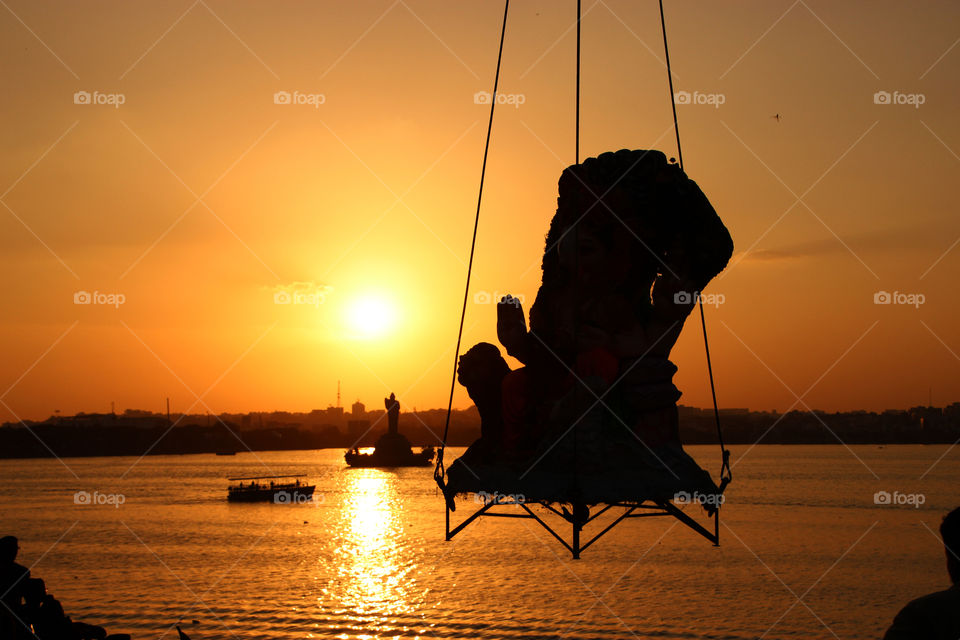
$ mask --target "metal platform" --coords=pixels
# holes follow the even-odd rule
[[[669,501],[662,502],[618,503],[605,504],[592,514],[586,505],[575,505],[570,512],[565,507],[557,508],[554,503],[534,500],[518,500],[514,498],[503,501],[491,499],[451,530],[451,509],[446,506],[446,540],[450,541],[455,536],[480,517],[491,517],[533,519],[538,523],[569,551],[574,559],[580,559],[580,554],[620,523],[629,518],[664,517],[673,517],[717,546],[719,546],[719,508],[709,517],[714,521],[712,532]],[[573,530],[570,543],[529,507],[538,504],[567,521]],[[622,509],[620,515],[584,543],[584,528],[610,509]],[[494,511],[493,507],[520,507],[521,513]]]

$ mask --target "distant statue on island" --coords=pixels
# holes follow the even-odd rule
[[[346,452],[345,459],[348,465],[354,467],[385,467],[428,466],[432,460],[435,453],[433,447],[423,447],[419,453],[413,453],[409,440],[399,432],[399,424],[400,404],[393,392],[384,401],[388,423],[387,432],[377,439],[373,453],[361,453],[355,446]]]
[[[495,345],[480,342],[459,358],[458,377],[481,413],[482,437],[464,457],[464,465],[471,461],[513,465],[551,455],[539,464],[561,469],[575,463],[597,469],[616,464],[616,457],[626,464],[639,441],[645,449],[679,445],[677,401],[681,395],[671,380],[677,369],[668,357],[703,288],[726,266],[734,247],[729,233],[700,188],[660,151],[624,150],[602,154],[565,169],[560,179],[557,211],[550,224],[542,265],[542,282],[529,314],[529,330],[520,301],[508,295],[497,306],[497,336],[503,348],[525,366],[512,372]],[[626,447],[610,447],[610,436],[626,443]]]
[[[393,435],[398,434],[398,425],[400,410],[400,403],[396,398],[394,393],[391,393],[389,397],[384,399],[385,408],[387,412],[388,422],[388,432]]]

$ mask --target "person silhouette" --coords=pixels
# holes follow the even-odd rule
[[[960,636],[960,506],[945,516],[939,529],[945,548],[947,571],[952,583],[950,588],[918,598],[910,602],[896,615],[892,624],[884,636],[884,640],[957,640]]]
[[[104,640],[109,636],[103,627],[73,620],[65,614],[61,603],[51,594],[47,593],[44,580],[36,578],[24,579],[23,595],[25,602],[23,610],[25,617],[24,623],[30,624],[33,632],[27,631],[16,637],[33,640]],[[114,634],[109,638],[116,640],[124,636],[124,634]]]
[[[18,539],[13,536],[5,536],[0,539],[0,603],[0,632],[0,637],[12,637],[15,629],[21,628],[23,615],[23,603],[27,582],[30,577],[30,570],[15,561],[19,550]]]

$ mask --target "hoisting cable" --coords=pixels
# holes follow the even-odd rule
[[[697,302],[700,314],[713,406],[718,439],[722,454],[722,464],[720,474],[721,483],[719,488],[721,494],[732,479],[732,472],[729,464],[730,452],[726,448],[724,443],[713,374],[703,302],[699,292],[697,292]],[[659,0],[659,6],[669,88],[677,147],[678,160],[681,171],[683,170],[683,162],[675,98],[664,13],[663,0]]]
[[[581,84],[581,34],[582,4],[581,0],[576,1],[576,51],[575,82],[575,164],[579,164],[580,150],[580,106]],[[582,417],[573,426],[573,483],[571,495],[577,497],[580,491],[578,469],[579,471],[578,441],[579,425]],[[580,268],[579,220],[574,223],[573,234],[573,241],[575,249],[574,258],[574,282],[579,284]],[[574,347],[574,353],[579,354],[579,321],[580,309],[577,305],[574,309],[573,337]],[[571,503],[572,510],[568,518],[575,528],[578,524],[578,519],[583,519],[582,508],[577,504]],[[573,390],[575,406],[579,406],[580,394],[580,386],[585,383],[577,377]],[[575,354],[573,365],[576,371],[577,365]]]
[[[582,16],[581,9],[581,0],[577,0],[576,42],[576,100],[575,123],[575,164],[579,164],[580,138],[580,93],[581,69],[581,20]]]
[[[449,430],[459,357],[470,286],[482,200],[483,190],[495,108],[497,101],[498,86],[509,4],[509,0],[505,0],[505,5],[493,90],[490,100],[490,111],[482,164],[477,203],[470,250],[464,295],[455,352],[453,370],[442,441],[437,456],[437,461],[434,473],[434,477],[441,489],[444,489],[444,471],[443,458]]]

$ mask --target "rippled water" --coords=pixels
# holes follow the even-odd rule
[[[480,519],[450,542],[443,541],[443,505],[428,469],[358,470],[346,468],[339,450],[155,457],[4,461],[0,470],[1,532],[21,537],[21,562],[33,568],[72,617],[142,638],[175,638],[177,621],[192,638],[594,638],[878,638],[904,601],[946,586],[943,552],[935,533],[942,514],[959,503],[960,451],[941,446],[793,446],[733,447],[736,476],[724,508],[719,549],[667,517],[625,521],[576,561],[532,520]],[[317,486],[316,505],[227,504],[226,476],[306,473]],[[877,490],[924,495],[921,507],[874,505]],[[122,494],[123,504],[77,505],[75,491],[97,492],[101,501]],[[719,462],[715,448],[689,447],[691,454],[714,473]],[[452,517],[458,521],[477,505],[465,499]]]

